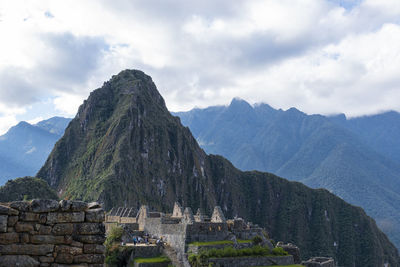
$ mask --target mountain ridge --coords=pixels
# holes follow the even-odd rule
[[[396,249],[361,208],[352,206],[325,190],[314,190],[296,182],[290,182],[269,173],[251,172],[241,172],[222,156],[208,155],[198,145],[189,128],[182,126],[179,118],[171,115],[150,76],[136,70],[125,70],[114,76],[100,88],[91,93],[67,128],[63,137],[58,141],[43,167],[38,172],[37,176],[45,180],[63,197],[88,201],[95,200],[101,201],[107,210],[114,206],[129,206],[138,207],[142,204],[146,204],[155,209],[167,211],[171,209],[175,201],[194,208],[200,208],[209,213],[216,205],[220,205],[228,217],[238,215],[266,227],[275,239],[295,242],[301,249],[305,258],[314,255],[334,256],[341,265],[350,266],[377,266],[387,262],[394,266],[399,266],[399,255]]]
[[[385,114],[368,117],[355,118],[347,120],[344,115],[329,117],[318,115],[308,115],[294,108],[286,110],[276,110],[267,105],[258,104],[252,107],[256,116],[238,119],[229,117],[234,113],[230,112],[231,106],[205,109],[197,109],[187,112],[174,114],[180,116],[183,124],[189,126],[197,140],[208,153],[219,153],[231,160],[235,165],[244,170],[258,170],[272,172],[278,175],[302,182],[314,188],[324,187],[330,190],[347,201],[363,208],[376,219],[385,232],[389,234],[393,241],[400,247],[400,221],[400,194],[400,166],[395,159],[390,158],[391,153],[396,154],[397,135],[390,135],[390,131],[384,131],[382,125],[389,125],[395,129],[400,123],[400,114],[393,112],[388,112],[391,118],[398,118],[398,123],[375,123],[378,117],[385,117]],[[374,146],[370,146],[377,132],[382,132],[381,140],[386,139],[394,146],[386,146],[384,150],[377,151]],[[374,121],[369,126],[365,121],[370,118]],[[388,151],[387,157],[379,153],[383,151]],[[354,127],[351,122],[364,126]],[[360,191],[358,187],[363,187],[365,192]]]
[[[66,126],[70,119],[59,117],[53,117],[33,125],[28,122],[22,121],[8,130],[6,134],[0,136],[0,159],[4,159],[0,161],[0,185],[3,185],[9,179],[26,176],[31,176],[35,175],[41,166],[42,166],[55,143],[61,137]]]

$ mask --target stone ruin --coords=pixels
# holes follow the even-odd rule
[[[303,261],[302,264],[303,265],[307,267],[335,267],[335,263],[333,258],[327,257],[313,257],[307,261]]]
[[[180,218],[183,217],[183,213],[184,211],[181,205],[177,202],[175,202],[174,205],[173,212],[171,216],[172,217],[176,218]]]
[[[171,214],[159,212],[151,212],[148,206],[143,205],[139,210],[135,216],[131,213],[127,213],[117,209],[118,212],[111,212],[106,215],[106,226],[117,223],[123,225],[124,229],[129,226],[130,231],[135,234],[144,233],[161,238],[172,248],[174,249],[178,257],[182,259],[187,252],[188,244],[195,242],[202,242],[243,239],[249,240],[256,236],[260,236],[263,240],[263,244],[272,248],[272,243],[264,236],[265,230],[255,225],[246,222],[240,218],[226,220],[222,210],[219,206],[215,207],[211,217],[204,215],[199,208],[194,216],[191,207],[183,208],[177,201]],[[132,208],[125,208],[125,210],[132,210]],[[131,217],[122,217],[127,214]]]
[[[276,246],[277,247],[281,247],[287,252],[291,255],[293,256],[294,262],[294,263],[299,264],[301,263],[301,259],[300,250],[297,246],[291,243],[288,243],[286,244],[282,242],[278,242]]]
[[[77,266],[98,267],[103,266],[105,248],[103,244],[105,240],[105,230],[103,222],[106,214],[98,203],[87,203],[80,201],[63,200],[59,202],[54,200],[34,200],[30,202],[22,201],[0,204],[0,266]]]
[[[148,206],[144,205],[134,214],[134,208],[122,208],[112,209],[106,216],[106,229],[110,225],[117,223],[122,226],[129,237],[124,238],[123,240],[131,240],[131,236],[139,236],[146,233],[153,237],[160,238],[165,242],[174,250],[179,260],[183,262],[187,261],[187,256],[188,250],[193,252],[195,248],[190,243],[197,242],[204,242],[228,240],[234,241],[234,247],[240,248],[246,244],[239,244],[236,239],[246,240],[250,240],[256,236],[262,237],[262,245],[266,245],[272,250],[273,246],[267,238],[265,230],[241,218],[226,219],[220,206],[215,207],[210,217],[202,213],[201,209],[198,209],[195,216],[190,207],[183,208],[178,202],[175,202],[173,210],[171,214],[160,212],[151,212]],[[310,267],[322,266],[327,267],[331,267],[335,266],[332,258],[326,258],[320,257],[301,262],[301,257],[299,248],[295,244],[278,242],[277,247],[281,247],[291,255],[289,259],[282,258],[281,260],[287,260]],[[223,258],[215,261],[215,265],[220,263],[216,261],[224,261]],[[234,264],[226,262],[223,264]]]
[[[211,219],[211,222],[218,223],[225,223],[226,221],[226,220],[221,208],[218,206],[217,205],[214,209]]]

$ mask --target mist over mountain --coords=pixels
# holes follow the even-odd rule
[[[25,176],[34,176],[43,164],[50,153],[54,145],[62,135],[70,119],[59,117],[54,117],[47,120],[44,120],[33,125],[23,121],[14,126],[5,134],[0,137],[0,185],[5,184],[8,179]]]
[[[396,245],[400,248],[400,165],[398,160],[400,151],[400,113],[390,112],[379,115],[348,119],[343,115],[328,117],[317,115],[308,115],[294,108],[285,111],[274,109],[266,104],[251,106],[245,100],[233,99],[229,106],[220,106],[203,109],[194,109],[188,112],[174,113],[181,118],[183,124],[189,127],[199,143],[206,152],[225,156],[236,166],[243,170],[253,170],[268,171],[289,179],[302,182],[313,188],[326,188],[350,203],[363,207],[377,222]]]
[[[210,213],[215,205],[220,205],[228,217],[239,216],[266,227],[272,238],[296,243],[301,249],[304,258],[314,255],[326,255],[335,257],[339,264],[345,266],[379,266],[386,262],[394,266],[399,266],[399,255],[395,247],[377,227],[373,219],[367,216],[362,209],[349,204],[325,190],[314,190],[296,182],[291,182],[268,173],[238,171],[228,160],[220,156],[207,155],[199,146],[188,128],[182,126],[179,118],[171,115],[151,78],[142,72],[135,70],[126,70],[113,77],[100,88],[92,92],[87,100],[80,107],[77,115],[66,128],[64,136],[58,141],[43,167],[39,171],[37,176],[45,180],[58,192],[59,196],[70,199],[95,200],[102,202],[107,210],[115,206],[129,206],[138,207],[142,204],[148,204],[151,208],[166,211],[171,209],[175,201],[180,201],[184,205]],[[251,108],[246,108],[249,113],[253,112]]]

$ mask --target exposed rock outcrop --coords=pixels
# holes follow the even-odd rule
[[[88,201],[96,200],[104,203],[106,209],[116,206],[129,206],[138,207],[139,203],[147,203],[149,208],[166,211],[171,209],[177,199],[185,206],[202,209],[210,214],[215,205],[220,205],[229,218],[239,214],[245,219],[265,227],[273,239],[293,242],[299,246],[305,258],[321,253],[335,257],[339,265],[356,266],[368,262],[369,266],[380,266],[387,260],[392,266],[399,265],[399,258],[397,250],[377,227],[374,221],[359,208],[352,206],[325,190],[312,190],[301,184],[290,182],[268,173],[252,172],[241,172],[223,157],[206,154],[199,146],[188,129],[182,126],[179,119],[168,112],[163,99],[157,90],[151,78],[142,72],[135,70],[125,70],[91,93],[67,128],[63,137],[55,146],[46,163],[37,175],[44,179],[63,196]],[[340,246],[334,247],[335,242]]]

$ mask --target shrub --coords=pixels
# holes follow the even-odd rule
[[[122,236],[123,232],[123,228],[120,226],[113,226],[110,230],[108,234],[106,239],[105,244],[107,250],[111,247],[114,242],[118,242],[121,241]]]
[[[119,226],[115,226],[110,229],[110,230],[107,236],[106,240],[104,244],[106,248],[106,255],[105,262],[110,266],[118,266],[121,260],[120,257],[121,252],[119,251],[120,249],[119,243],[121,240],[123,232],[123,228]]]
[[[196,264],[197,260],[197,255],[193,254],[190,254],[188,257],[188,259],[189,263],[193,266]]]
[[[272,254],[278,256],[285,256],[289,254],[281,247],[276,247],[272,249]]]
[[[262,247],[258,246],[254,246],[256,247],[253,247],[253,253],[254,255],[258,255],[259,256],[264,255],[264,251]]]
[[[254,245],[260,245],[262,242],[263,241],[261,237],[260,236],[256,236],[254,237],[253,237],[252,241]]]

